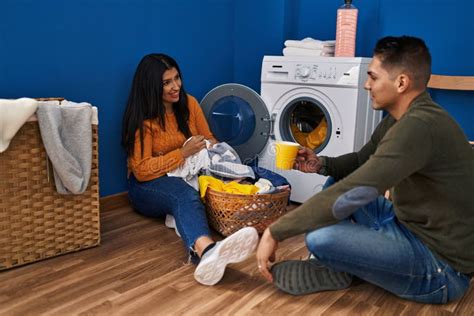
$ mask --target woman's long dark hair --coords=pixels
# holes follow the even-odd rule
[[[163,75],[165,71],[175,68],[182,79],[182,75],[178,65],[174,59],[164,54],[149,54],[142,58],[136,70],[122,123],[122,145],[126,151],[129,157],[133,155],[135,141],[136,131],[139,130],[141,145],[141,152],[143,156],[143,125],[145,120],[156,119],[161,128],[165,131],[165,115],[166,111],[162,100],[163,90]],[[179,131],[188,139],[191,135],[188,124],[189,114],[187,95],[182,83],[179,95],[179,101],[173,104],[173,109],[177,122]]]

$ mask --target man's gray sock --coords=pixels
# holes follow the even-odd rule
[[[280,290],[293,295],[304,295],[316,292],[331,290],[335,290],[347,288],[352,283],[352,276],[344,272],[338,272],[322,265],[317,260],[312,259],[304,261],[294,260],[284,261],[276,264],[270,269],[273,277],[274,283]]]

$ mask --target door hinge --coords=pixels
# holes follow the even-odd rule
[[[270,115],[272,116],[267,118],[266,117],[262,118],[262,121],[271,123],[270,124],[270,128],[269,133],[266,133],[262,132],[261,135],[266,137],[270,137],[271,139],[275,140],[274,128],[275,124],[276,116],[278,116],[274,113]]]

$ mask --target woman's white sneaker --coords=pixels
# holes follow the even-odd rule
[[[245,227],[224,239],[217,242],[215,246],[204,254],[195,270],[194,275],[197,282],[206,285],[213,285],[219,282],[223,277],[227,264],[241,262],[247,259],[257,247],[259,237],[256,229],[252,227]]]

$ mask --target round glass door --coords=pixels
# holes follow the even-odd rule
[[[210,127],[216,138],[220,141],[225,142],[232,146],[241,145],[248,141],[252,135],[256,124],[256,117],[250,105],[243,99],[237,96],[226,96],[216,101],[210,112],[209,123]]]
[[[279,126],[282,137],[284,140],[296,142],[305,147],[309,148],[318,153],[325,148],[331,135],[332,123],[328,112],[324,106],[314,99],[303,97],[291,101],[285,108],[282,113]]]
[[[267,143],[270,134],[271,124],[269,113],[264,102],[256,92],[249,88],[243,85],[230,83],[222,85],[215,88],[206,95],[201,102],[201,106],[205,115],[211,130],[218,141],[227,143],[234,148],[239,155],[242,162],[246,163],[256,158],[261,152]]]

